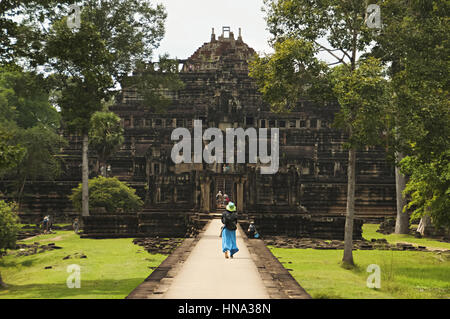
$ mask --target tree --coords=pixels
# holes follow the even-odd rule
[[[35,180],[39,178],[47,180],[52,180],[61,174],[61,160],[57,155],[62,147],[66,145],[66,141],[58,134],[43,125],[37,125],[28,129],[16,129],[15,139],[16,143],[23,146],[26,150],[26,152],[22,159],[11,172],[17,180],[17,189],[16,200],[20,208],[24,188],[27,180]]]
[[[7,204],[3,201],[0,201],[0,249],[7,249],[14,245],[15,247],[15,242],[18,230],[17,215],[12,213],[13,207]],[[0,174],[3,170],[15,167],[24,155],[24,148],[19,145],[11,145],[10,141],[12,140],[13,136],[9,133],[0,125]],[[0,272],[0,288],[4,288],[8,286],[3,281]],[[1,102],[1,93],[0,95],[0,104]]]
[[[151,58],[153,49],[157,46],[163,35],[164,29],[163,23],[166,17],[166,13],[161,5],[153,7],[147,2],[135,0],[115,0],[107,1],[87,0],[83,2],[80,30],[72,30],[67,27],[66,19],[55,21],[46,40],[46,51],[49,63],[56,72],[55,78],[61,82],[61,97],[58,102],[61,107],[63,119],[67,128],[83,136],[82,162],[83,200],[83,216],[89,215],[88,174],[88,151],[90,119],[93,114],[102,109],[102,103],[111,99],[114,94],[114,88],[118,86],[136,66],[138,62],[148,62]]]
[[[37,125],[43,125],[54,130],[58,129],[60,125],[60,115],[56,109],[49,101],[51,85],[43,76],[33,71],[26,71],[20,66],[13,64],[6,66],[0,67],[0,122],[14,122],[19,128],[27,129]]]
[[[448,45],[450,28],[448,17],[449,1],[435,0],[426,1],[416,0],[390,0],[383,2],[381,10],[393,14],[383,15],[384,27],[383,32],[378,35],[374,53],[389,64],[394,91],[393,107],[396,132],[395,150],[402,155],[397,161],[403,172],[408,174],[409,179],[405,189],[405,195],[409,194],[413,199],[407,206],[413,210],[410,218],[414,219],[430,216],[436,225],[448,225],[450,217],[448,213],[449,171],[449,160],[447,151],[450,147],[450,131],[448,123],[450,119],[449,84],[448,76],[450,49]]]
[[[288,112],[297,106],[300,98],[305,97],[311,98],[321,104],[326,101],[334,100],[336,99],[332,91],[330,83],[330,70],[326,63],[319,61],[314,55],[316,51],[314,44],[303,39],[286,38],[281,41],[274,42],[274,54],[261,57],[256,55],[249,65],[250,72],[250,76],[254,78],[265,100],[270,102],[272,112]]]
[[[382,133],[385,129],[387,120],[385,116],[390,96],[388,83],[384,76],[383,69],[380,62],[376,59],[372,58],[358,62],[356,70],[352,70],[345,66],[340,66],[335,68],[333,74],[333,88],[341,108],[340,112],[336,116],[336,120],[337,126],[349,132],[349,141],[347,145],[349,149],[348,178],[347,205],[347,215],[345,227],[344,248],[343,262],[349,264],[353,264],[352,247],[353,225],[356,177],[356,150],[368,145],[371,146],[381,144],[383,140],[381,137]]]
[[[265,0],[266,19],[269,30],[273,36],[272,43],[276,51],[273,57],[276,58],[284,42],[296,40],[305,48],[311,49],[302,53],[295,59],[290,61],[290,66],[281,64],[264,72],[253,73],[256,77],[265,78],[258,82],[267,84],[261,90],[265,97],[272,87],[277,93],[271,93],[270,102],[278,108],[289,109],[295,106],[294,100],[300,98],[299,93],[307,95],[319,92],[331,93],[334,100],[338,100],[341,107],[336,123],[349,135],[349,152],[347,203],[347,212],[345,230],[345,245],[343,263],[353,265],[352,242],[355,196],[355,186],[356,150],[363,145],[372,145],[380,141],[384,113],[380,111],[386,106],[386,91],[387,86],[379,61],[365,57],[360,61],[360,54],[364,52],[374,38],[374,31],[368,28],[365,21],[367,2],[356,0],[337,0],[321,1],[299,0]],[[341,64],[329,71],[318,71],[317,66],[322,65],[314,56],[321,52],[326,53],[336,61],[329,65]],[[288,79],[293,77],[295,85],[286,85],[289,81],[279,81],[280,77]],[[372,88],[382,95],[376,95],[371,92]],[[255,71],[263,68],[253,65]],[[292,97],[289,102],[285,97]],[[370,119],[369,114],[376,116]]]
[[[406,187],[406,182],[407,178],[401,171],[400,164],[403,158],[404,157],[402,153],[397,153],[397,157],[398,163],[395,168],[396,192],[396,202],[397,206],[396,209],[397,215],[396,213],[395,234],[409,234],[409,220],[410,216],[406,210],[407,201],[405,196],[404,191]]]
[[[12,63],[19,57],[25,57],[29,60],[30,64],[35,66],[42,61],[42,37],[45,26],[48,21],[54,19],[58,19],[62,14],[66,14],[64,5],[78,2],[75,0],[2,0],[0,3],[0,64],[7,63]]]
[[[123,131],[124,131],[120,124],[120,118],[112,112],[95,112],[91,119],[89,135],[90,144],[97,154],[99,165],[99,173],[105,177],[106,177],[106,162],[109,157],[117,151],[124,142]]]
[[[8,131],[9,137],[5,136],[8,142],[2,143],[6,147],[19,149],[21,156],[15,158],[14,165],[6,165],[0,168],[0,173],[6,174],[16,182],[16,200],[20,206],[22,194],[27,180],[40,178],[52,179],[59,175],[60,161],[56,154],[65,143],[64,139],[56,132],[59,127],[60,116],[56,109],[49,102],[48,82],[42,76],[30,71],[26,71],[15,65],[0,67],[0,108],[4,111],[0,115],[0,125],[3,131]]]
[[[441,153],[441,158],[428,163],[420,162],[416,156],[409,156],[404,159],[401,164],[404,171],[411,177],[405,189],[405,193],[411,194],[411,200],[406,207],[414,209],[411,218],[415,219],[422,218],[427,219],[431,217],[432,223],[436,226],[450,227],[450,218],[449,214],[450,208],[450,150],[448,149]]]
[[[15,205],[9,205],[2,200],[0,203],[0,250],[2,249],[15,248],[15,243],[17,238],[18,228],[18,216],[14,213]],[[24,155],[25,149],[19,145],[11,145],[11,141],[13,137],[9,132],[5,131],[1,125],[0,128],[0,173],[6,169],[14,168]],[[4,288],[8,286],[3,281],[0,272],[0,288]],[[1,100],[1,93],[0,95],[0,102]]]
[[[13,168],[20,162],[23,157],[25,153],[25,149],[21,145],[17,145],[12,143],[13,137],[11,133],[7,132],[4,128],[0,126],[0,174],[4,173],[4,171]]]
[[[108,213],[127,212],[135,212],[141,209],[143,203],[139,196],[135,194],[135,190],[116,178],[108,178],[101,176],[89,180],[89,186],[90,198],[89,205],[91,210],[103,210]],[[80,184],[77,188],[73,189],[72,195],[70,197],[75,208],[80,212],[82,208],[82,185]]]
[[[0,202],[0,250],[4,250],[6,252],[7,249],[14,249],[15,247],[18,231],[19,233],[19,224],[18,217],[15,211],[15,205],[11,205],[2,200]],[[8,286],[3,282],[3,281],[0,272],[0,288],[4,288]]]
[[[185,87],[185,85],[180,79],[178,70],[179,62],[177,59],[172,59],[166,54],[159,56],[159,62],[151,63],[144,63],[140,62],[136,64],[136,69],[131,76],[125,77],[122,82],[123,87],[134,88],[137,92],[144,106],[152,112],[163,113],[172,101],[171,93],[176,92]]]

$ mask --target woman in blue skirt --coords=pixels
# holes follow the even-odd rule
[[[226,207],[226,211],[222,215],[222,223],[224,224],[222,232],[222,250],[225,255],[225,258],[233,258],[233,255],[239,251],[236,243],[236,239],[237,219],[236,207],[233,202],[229,202]]]

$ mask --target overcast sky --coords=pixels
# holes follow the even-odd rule
[[[187,58],[191,55],[204,43],[210,41],[211,31],[214,27],[216,36],[222,34],[222,26],[230,26],[231,30],[237,38],[238,33],[238,29],[241,28],[243,41],[259,53],[262,52],[268,53],[273,51],[267,43],[270,36],[266,28],[266,24],[264,18],[264,13],[260,10],[263,5],[263,0],[155,0],[158,3],[162,3],[165,7],[168,14],[166,21],[166,34],[159,47],[155,53],[155,57],[166,52],[172,57],[176,57],[182,59]]]

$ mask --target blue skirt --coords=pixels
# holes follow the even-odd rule
[[[222,249],[224,254],[226,251],[230,251],[231,256],[238,252],[239,250],[236,243],[236,230],[228,230],[228,229],[224,227],[222,234]]]

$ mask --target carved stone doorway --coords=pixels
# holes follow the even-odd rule
[[[227,194],[231,201],[235,201],[236,199],[236,192],[235,188],[236,188],[235,184],[233,180],[233,177],[229,176],[217,175],[219,176],[215,176],[214,185],[215,185],[214,200],[215,202],[215,197],[218,192],[221,191],[223,195]],[[216,209],[220,208],[220,205],[215,205]]]

